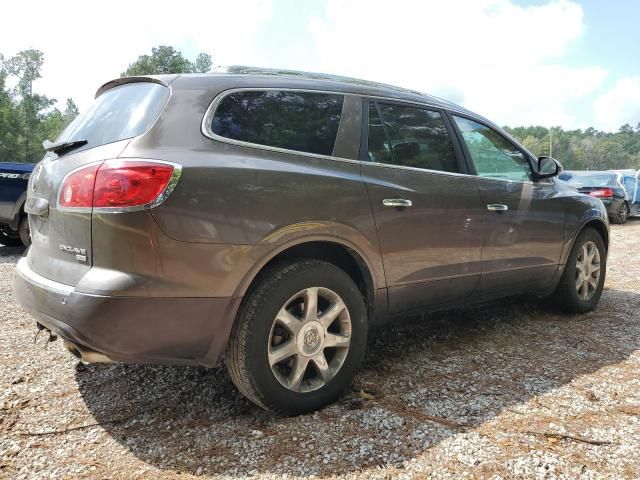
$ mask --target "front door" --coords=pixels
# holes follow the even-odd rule
[[[442,112],[419,107],[370,101],[364,108],[366,121],[368,115],[368,143],[362,147],[363,157],[362,175],[366,183],[377,228],[388,288],[390,313],[397,313],[414,308],[446,303],[469,297],[475,289],[481,274],[482,211],[480,197],[473,177],[465,174],[461,152],[456,150],[450,136],[446,118]]]
[[[564,214],[563,199],[557,195],[554,186],[555,179],[546,179],[534,181],[528,155],[495,129],[476,120],[453,114],[453,120],[462,139],[464,149],[476,174],[476,182],[485,208],[482,256],[482,277],[478,290],[479,295],[507,294],[549,286],[559,266],[564,237]]]

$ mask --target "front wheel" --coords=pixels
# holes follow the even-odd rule
[[[605,281],[607,254],[602,238],[597,231],[591,228],[587,228],[578,235],[567,261],[562,277],[555,293],[556,300],[561,308],[568,312],[575,313],[582,313],[593,310],[600,299]]]
[[[298,260],[279,264],[263,272],[243,302],[231,335],[226,355],[226,364],[231,378],[240,391],[255,404],[273,412],[288,415],[301,414],[316,410],[335,400],[350,384],[364,354],[367,334],[367,315],[363,296],[351,278],[341,269],[329,263],[315,260]]]

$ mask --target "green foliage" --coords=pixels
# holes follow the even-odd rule
[[[43,53],[34,49],[27,49],[6,60],[0,53],[0,161],[25,162],[36,162],[43,156],[42,142],[46,139],[55,139],[62,130],[79,112],[71,99],[67,100],[65,112],[55,108],[56,100],[33,92],[33,83],[41,77],[41,71],[44,61]],[[11,91],[7,87],[7,81],[10,77],[16,85]]]
[[[566,131],[559,127],[553,127],[551,130],[541,126],[529,127],[504,128],[536,156],[549,155],[551,149],[551,155],[562,163],[565,169],[572,170],[598,170],[632,168],[640,170],[640,122],[635,130],[628,124],[621,126],[618,132],[612,133],[599,131],[591,127],[584,130],[579,129]]]
[[[204,53],[200,53],[193,62],[185,58],[182,53],[169,46],[160,46],[152,48],[151,55],[142,55],[123,72],[121,76],[127,76],[180,73],[203,73],[209,71],[212,65],[212,60],[211,55]]]

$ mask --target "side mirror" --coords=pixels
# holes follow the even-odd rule
[[[538,179],[548,178],[557,176],[562,170],[562,165],[558,161],[551,157],[547,156],[542,156],[538,158],[537,172],[536,175]]]

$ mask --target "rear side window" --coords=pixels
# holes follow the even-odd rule
[[[369,112],[369,157],[372,161],[449,172],[460,172],[459,167],[452,142],[447,130],[444,120],[439,112],[408,106],[402,106],[378,103],[384,129],[375,108],[375,103],[371,101]]]
[[[339,127],[343,103],[343,95],[308,92],[282,91],[240,91],[225,96],[217,107],[212,120],[211,129],[213,133],[222,137],[254,144],[328,156],[332,155]]]
[[[75,119],[63,132],[55,142],[63,142],[79,140],[86,140],[87,144],[83,147],[74,151],[90,148],[140,135],[150,128],[165,107],[170,92],[168,88],[160,84],[148,82],[139,82],[122,85],[108,90],[97,98],[90,108]]]

